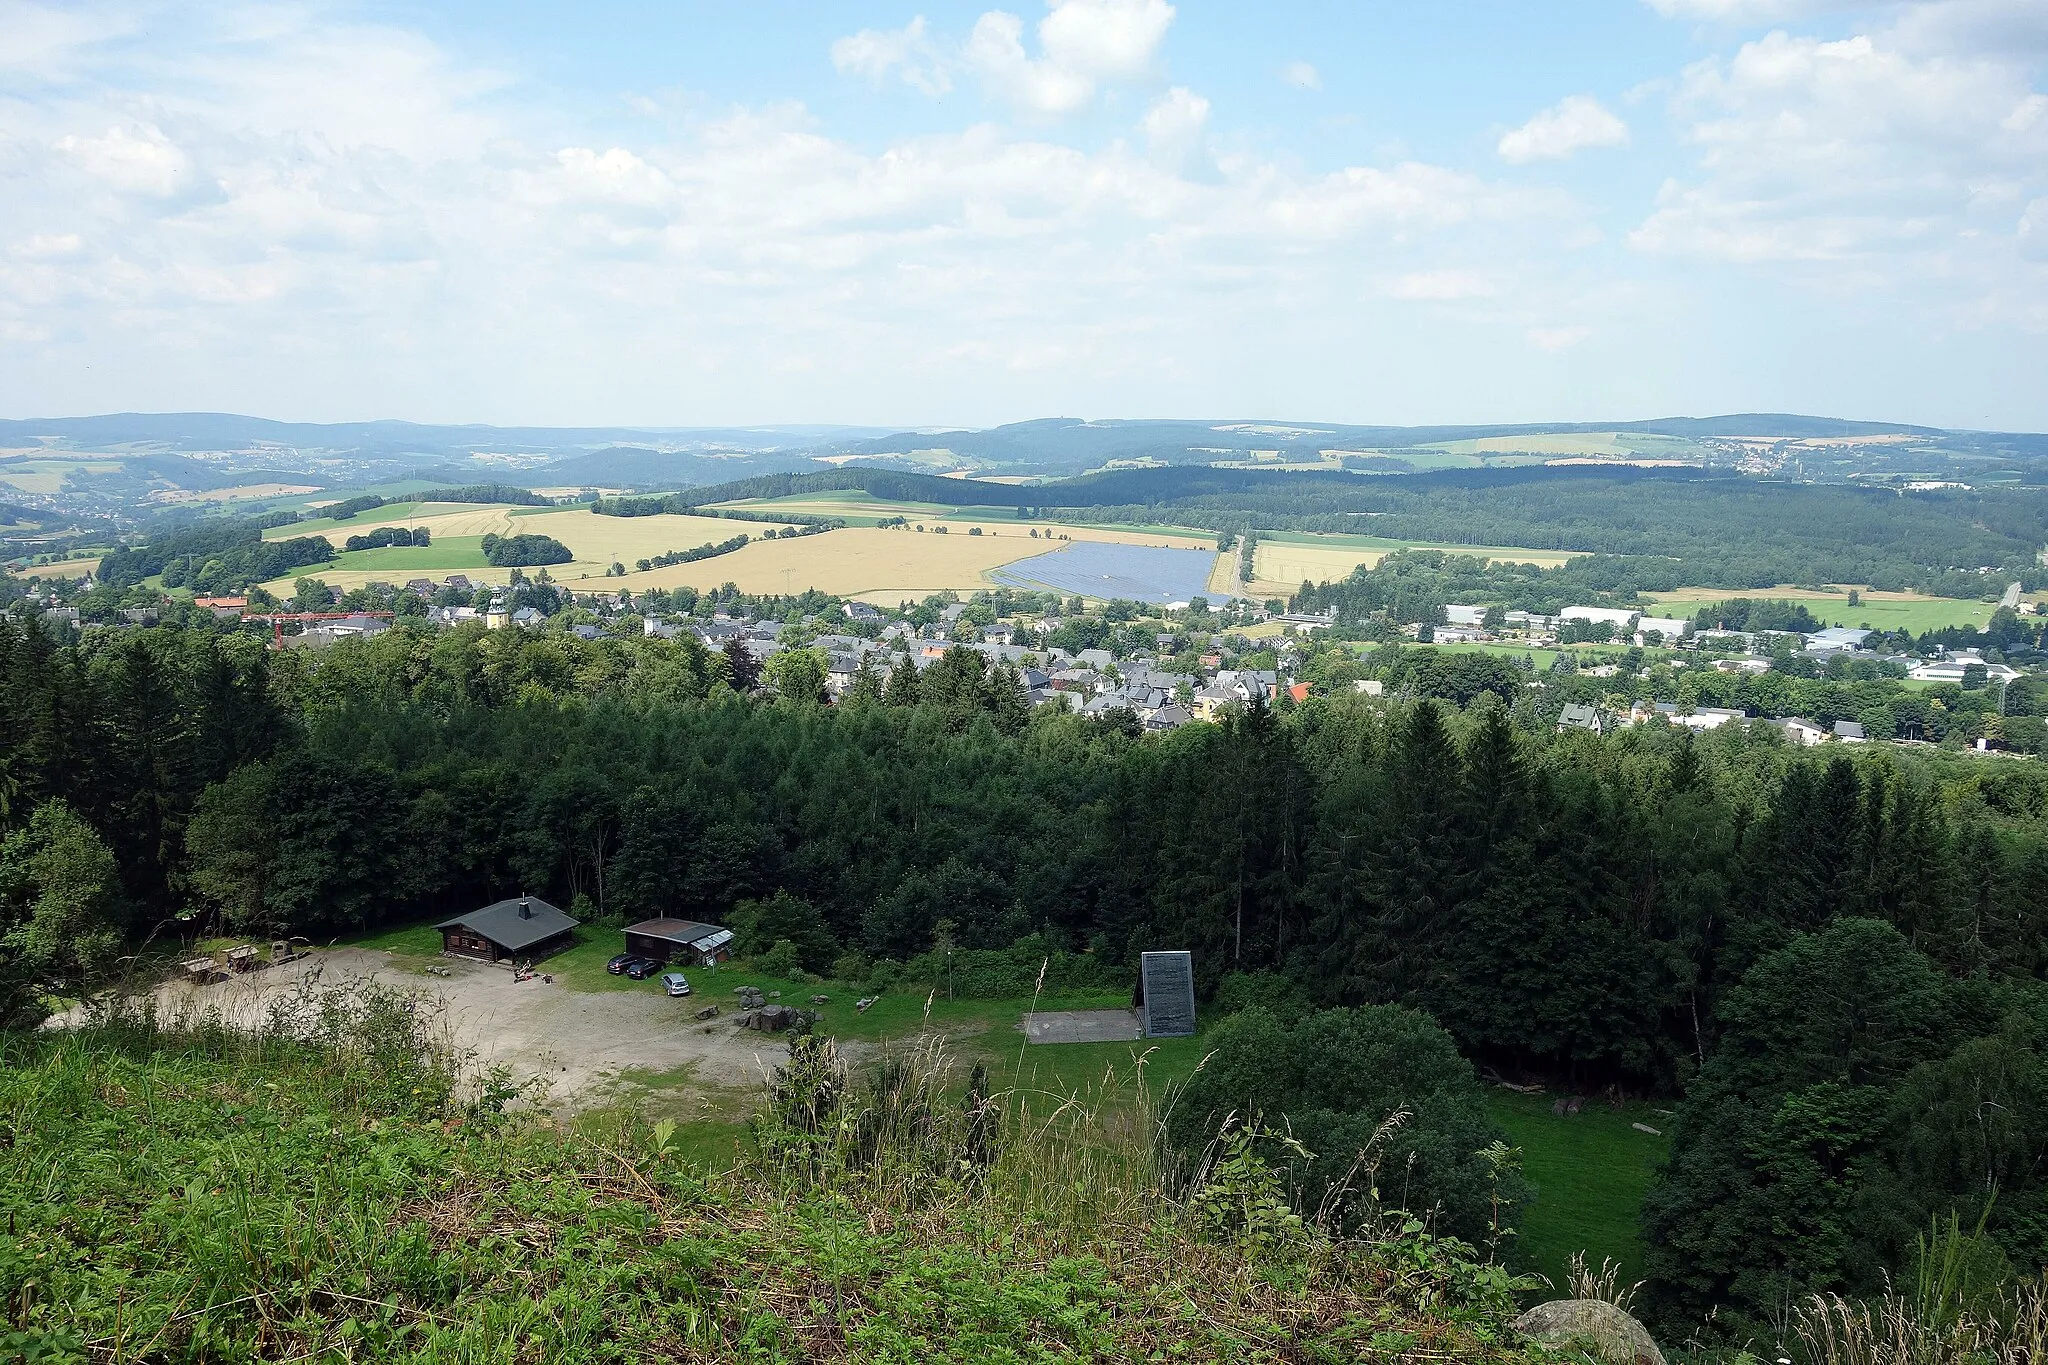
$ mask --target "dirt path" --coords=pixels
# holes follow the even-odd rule
[[[422,975],[417,961],[354,947],[318,951],[306,959],[208,985],[171,981],[153,993],[158,1009],[167,1016],[215,1009],[230,1023],[251,1027],[262,1022],[275,999],[308,989],[368,980],[421,993],[441,1004],[455,1045],[485,1066],[504,1065],[521,1081],[541,1081],[549,1107],[577,1110],[643,1090],[682,1090],[687,1111],[707,1116],[751,1108],[769,1071],[785,1056],[781,1039],[735,1026],[730,1000],[672,999],[657,990],[582,993],[537,978],[517,983],[506,970],[450,957],[436,960],[450,976]],[[700,1022],[693,1015],[705,1003],[718,1003],[724,1012],[716,1021]]]

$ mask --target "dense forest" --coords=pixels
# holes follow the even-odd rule
[[[1660,1312],[1690,1318],[1716,1303],[1761,1316],[1790,1285],[1871,1286],[1931,1214],[1959,1210],[2020,1265],[2048,1255],[2048,778],[2029,766],[1887,752],[1811,757],[1750,726],[1693,738],[1657,725],[1611,737],[1563,734],[1484,690],[1466,707],[1428,699],[1382,705],[1349,695],[1145,737],[1128,720],[1031,713],[1013,676],[958,650],[923,673],[864,677],[843,706],[748,700],[729,689],[733,661],[684,639],[579,639],[562,632],[402,629],[314,654],[266,651],[259,637],[201,628],[103,633],[64,645],[17,618],[0,630],[1,981],[76,990],[134,941],[194,913],[238,931],[331,936],[532,891],[611,923],[660,913],[723,920],[769,903],[810,959],[909,960],[946,933],[970,950],[1018,944],[1108,970],[1150,947],[1192,948],[1204,991],[1247,980],[1282,981],[1304,1006],[1401,1005],[1434,1017],[1475,1064],[1503,1073],[1683,1096],[1675,1159],[1647,1215]],[[1987,1129],[1968,1098],[1987,1094],[2004,1107]]]

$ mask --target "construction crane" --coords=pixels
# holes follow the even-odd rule
[[[317,621],[357,618],[376,618],[391,619],[394,614],[389,611],[358,611],[348,612],[245,613],[242,619],[246,621],[268,622],[273,625],[273,648],[281,649],[283,644],[282,624],[287,621],[303,623]]]

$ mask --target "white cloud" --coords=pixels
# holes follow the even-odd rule
[[[1591,329],[1584,326],[1565,326],[1561,327],[1530,327],[1525,334],[1527,341],[1538,349],[1552,353],[1566,351],[1580,344],[1592,335]]]
[[[1910,50],[1894,30],[1829,41],[1777,31],[1744,45],[1730,58],[1704,60],[1685,71],[1672,103],[1685,137],[1700,152],[1697,175],[1665,184],[1653,212],[1630,239],[1643,250],[1745,261],[1846,259],[1871,253],[1942,250],[1970,256],[2012,236],[1996,222],[1999,204],[2048,192],[2048,121],[2025,64],[1997,51],[1927,53]]]
[[[1214,156],[1209,101],[1169,85],[1143,107],[1135,138],[1087,147],[984,123],[865,147],[838,136],[799,103],[740,106],[711,119],[672,112],[644,136],[620,136],[403,31],[337,24],[327,11],[285,8],[251,31],[202,8],[168,19],[147,48],[76,49],[77,80],[13,98],[0,168],[0,338],[57,340],[0,344],[0,408],[252,407],[304,416],[399,410],[416,416],[646,420],[749,407],[759,416],[877,417],[878,393],[920,409],[938,392],[985,404],[986,375],[1026,371],[1138,405],[1131,383],[1207,371],[1216,329],[1256,332],[1261,318],[1350,319],[1379,278],[1436,271],[1439,259],[1529,261],[1537,238],[1566,236],[1580,219],[1569,198],[1419,161],[1303,172],[1288,157]],[[1123,24],[1065,25],[1022,56],[1029,80],[1073,82],[1080,95],[1034,99],[1045,110],[1153,79],[1165,5],[1125,5]],[[903,77],[885,46],[842,51],[841,69],[862,79]],[[800,392],[776,389],[771,376],[799,374]]]
[[[1150,73],[1159,48],[1176,14],[1168,0],[1048,0],[1050,12],[1039,24],[1039,37],[1048,63],[1102,81],[1129,81]]]
[[[1156,73],[1159,50],[1176,14],[1168,0],[1048,0],[1048,11],[1036,27],[1037,56],[1032,55],[1026,43],[1024,19],[1005,10],[983,12],[964,43],[950,44],[933,37],[921,15],[899,30],[864,30],[835,41],[830,52],[836,69],[880,83],[893,75],[931,96],[951,90],[955,71],[972,71],[994,95],[1034,118],[1058,118],[1092,106],[1103,87],[1142,81]]]
[[[2021,254],[2031,260],[2048,261],[2048,197],[2032,201],[2027,207],[2018,225],[2016,236]]]
[[[1183,87],[1174,87],[1153,103],[1142,120],[1141,127],[1154,158],[1167,166],[1183,170],[1199,163],[1205,150],[1210,112],[1210,101]]]
[[[185,154],[154,125],[141,125],[133,128],[113,127],[96,137],[72,134],[59,138],[55,145],[95,179],[117,190],[161,197],[172,195],[189,184],[190,169]]]
[[[835,68],[844,73],[864,76],[878,85],[894,73],[909,85],[929,95],[942,95],[952,88],[948,60],[928,34],[924,16],[914,17],[902,30],[867,30],[835,40],[830,51]]]
[[[1527,123],[1502,135],[1496,149],[1503,159],[1519,164],[1538,160],[1563,159],[1582,149],[1625,145],[1630,140],[1627,125],[1590,95],[1574,95],[1535,115]]]
[[[1320,74],[1314,65],[1306,61],[1293,61],[1281,67],[1280,78],[1285,84],[1307,90],[1320,90],[1322,85]]]
[[[1493,283],[1485,276],[1469,270],[1446,269],[1403,274],[1387,282],[1383,292],[1389,298],[1413,301],[1453,301],[1493,296],[1497,291]]]

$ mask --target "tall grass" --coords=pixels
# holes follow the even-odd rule
[[[1076,1094],[1043,1089],[956,1064],[932,1032],[850,1067],[826,1037],[795,1038],[739,1165],[713,1173],[681,1156],[675,1128],[622,1112],[568,1124],[514,1105],[502,1079],[474,1073],[422,997],[353,983],[307,988],[256,1020],[111,1005],[67,1033],[0,1038],[0,1360],[295,1361],[910,1361],[1532,1359],[1504,1327],[1512,1306],[1502,1273],[1403,1223],[1371,1231],[1295,1215],[1255,1143],[1230,1136],[1190,1163],[1162,1143],[1164,1096],[1129,1067]]]

